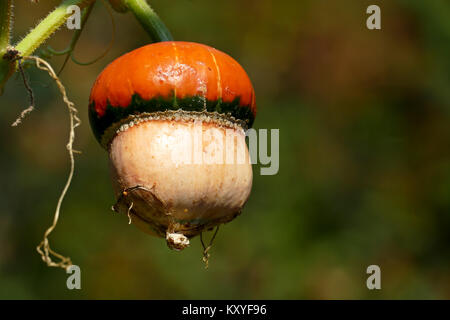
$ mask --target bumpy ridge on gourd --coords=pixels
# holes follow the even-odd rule
[[[226,115],[216,112],[175,110],[167,110],[169,111],[149,112],[145,112],[135,115],[131,115],[112,124],[104,133],[100,138],[100,142],[103,147],[108,150],[110,144],[115,136],[121,132],[125,131],[129,128],[140,123],[155,120],[183,121],[188,122],[201,121],[207,123],[213,123],[219,127],[247,130],[248,127],[245,121],[237,119],[230,115]]]

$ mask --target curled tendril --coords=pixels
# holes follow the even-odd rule
[[[205,264],[205,269],[208,269],[209,265],[209,261],[210,255],[209,251],[212,247],[214,240],[217,234],[219,229],[219,225],[217,226],[208,246],[206,246],[203,240],[203,233],[204,232],[200,233],[200,239],[203,249],[203,257],[202,259]]]
[[[80,29],[77,29],[74,34],[68,47],[60,51],[53,49],[50,45],[40,51],[39,56],[46,59],[49,59],[54,56],[66,56],[62,65],[60,69],[57,74],[59,76],[64,69],[69,59],[70,58],[75,64],[86,66],[94,63],[105,57],[112,47],[115,40],[115,36],[116,28],[113,15],[107,3],[105,3],[105,0],[102,0],[102,2],[106,8],[111,19],[112,29],[112,34],[111,39],[107,47],[103,53],[94,59],[90,61],[86,62],[81,62],[77,60],[74,56],[74,50],[83,30],[90,15],[94,6],[95,2],[89,5],[87,8],[83,9],[80,26]]]

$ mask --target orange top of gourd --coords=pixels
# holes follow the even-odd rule
[[[90,100],[90,121],[98,140],[107,128],[122,117],[140,113],[182,109],[186,111],[205,111],[222,113],[247,122],[250,128],[256,115],[255,93],[249,77],[239,63],[228,55],[211,47],[199,43],[167,41],[147,45],[132,51],[118,58],[106,67],[98,77],[91,91]]]

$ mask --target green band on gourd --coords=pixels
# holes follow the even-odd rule
[[[115,124],[119,124],[131,116],[138,116],[143,113],[145,114],[159,112],[179,110],[187,111],[215,113],[230,117],[230,120],[241,120],[246,128],[250,128],[253,124],[254,120],[254,116],[249,106],[240,106],[240,99],[236,98],[232,102],[214,101],[210,101],[205,99],[201,96],[186,97],[181,99],[176,99],[176,104],[172,98],[160,97],[147,100],[142,99],[138,94],[133,94],[131,104],[126,107],[114,107],[108,102],[104,116],[99,116],[95,110],[95,104],[93,101],[89,107],[89,115],[91,126],[95,136],[101,144],[105,147],[105,140],[103,136],[108,129]]]

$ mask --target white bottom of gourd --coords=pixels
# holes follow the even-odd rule
[[[250,194],[252,183],[252,169],[246,144],[244,130],[239,126],[227,121],[206,117],[189,116],[174,119],[154,118],[141,118],[137,121],[123,125],[111,143],[109,150],[113,184],[119,199],[114,209],[129,216],[131,222],[144,232],[166,238],[168,246],[179,251],[189,245],[189,239],[217,225],[231,221],[240,213]]]

